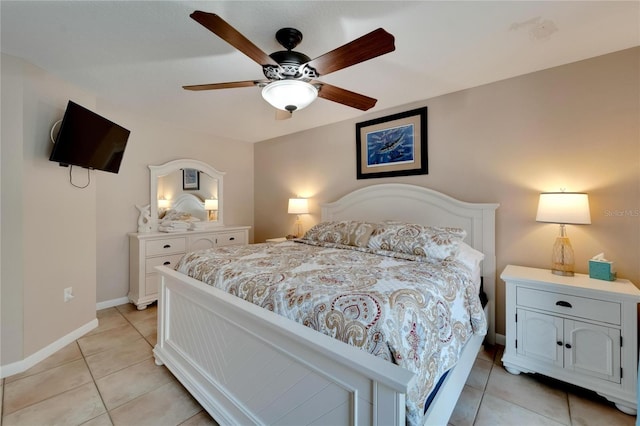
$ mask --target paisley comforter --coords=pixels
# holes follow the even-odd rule
[[[335,338],[404,367],[417,375],[406,397],[408,424],[421,424],[425,399],[442,375],[455,365],[464,345],[473,333],[485,335],[487,325],[478,295],[478,284],[472,282],[470,271],[460,262],[451,257],[442,261],[413,261],[366,252],[356,249],[329,247],[288,242],[277,244],[258,244],[226,247],[189,253],[176,265],[176,270]]]

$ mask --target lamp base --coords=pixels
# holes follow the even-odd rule
[[[556,275],[563,276],[573,276],[575,275],[573,271],[567,271],[552,269],[552,271],[551,272]]]
[[[552,258],[552,267],[551,269],[553,274],[563,276],[574,276],[574,253],[569,239],[564,232],[564,227],[562,224],[561,229],[561,236],[557,237],[553,247]]]

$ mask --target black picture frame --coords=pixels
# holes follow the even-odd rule
[[[199,185],[200,181],[199,176],[199,170],[195,169],[184,168],[183,171],[183,190],[199,190]]]
[[[371,120],[356,124],[356,147],[357,179],[379,178],[428,174],[427,131],[427,106],[416,109]]]

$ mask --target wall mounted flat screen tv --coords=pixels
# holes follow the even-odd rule
[[[57,162],[64,166],[71,165],[114,173],[118,173],[128,139],[130,131],[115,123],[69,100],[49,161]]]

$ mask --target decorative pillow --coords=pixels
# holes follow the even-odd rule
[[[460,228],[438,227],[404,223],[385,223],[378,226],[369,240],[368,248],[393,251],[443,260],[450,256],[455,256],[459,250],[459,245],[466,235],[466,231]]]
[[[361,247],[367,247],[371,235],[376,228],[376,224],[358,221],[333,221],[331,222],[322,222],[316,225],[306,232],[303,239],[311,241],[333,243]]]

